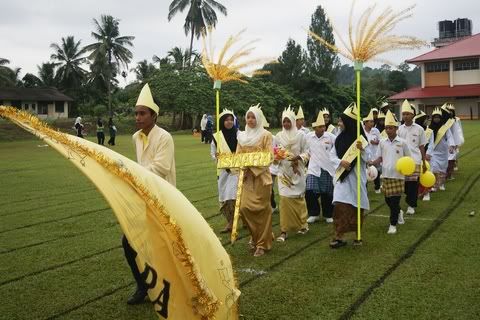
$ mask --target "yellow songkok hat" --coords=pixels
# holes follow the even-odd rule
[[[154,101],[148,83],[143,86],[143,87],[137,100],[136,106],[143,106],[148,108],[152,110],[158,115],[159,111],[159,107]]]

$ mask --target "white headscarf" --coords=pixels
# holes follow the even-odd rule
[[[77,117],[75,121],[75,126],[77,124],[81,124],[81,117]]]
[[[256,106],[250,107],[245,115],[245,121],[247,118],[248,113],[253,113],[256,120],[256,124],[255,128],[250,128],[247,124],[245,127],[245,131],[240,132],[238,136],[238,143],[242,146],[253,146],[257,144],[262,137],[266,131],[263,127],[262,118],[260,109]]]
[[[207,114],[204,114],[201,120],[200,124],[201,130],[205,130],[206,129],[207,121]]]
[[[284,112],[282,115],[282,131],[276,134],[277,141],[281,146],[288,149],[295,144],[298,140],[299,134],[301,134],[298,130],[296,126],[296,122],[295,115],[293,112]],[[289,119],[291,123],[291,128],[290,130],[286,130],[283,126],[283,121],[286,117],[287,118]]]

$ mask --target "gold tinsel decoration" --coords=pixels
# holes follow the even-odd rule
[[[341,47],[331,44],[323,38],[310,30],[308,34],[334,52],[338,53],[353,62],[366,62],[372,60],[392,64],[391,62],[375,57],[387,52],[398,49],[417,49],[426,45],[426,42],[415,37],[409,36],[399,36],[390,34],[396,25],[400,22],[411,17],[411,13],[415,6],[411,6],[403,10],[396,12],[390,6],[385,9],[374,19],[372,15],[376,9],[376,5],[370,6],[362,13],[355,26],[353,22],[353,15],[356,1],[354,0],[350,11],[348,33],[348,44],[342,37],[337,30],[333,27],[335,33],[343,46]]]
[[[175,255],[186,269],[186,273],[190,277],[196,296],[192,302],[194,306],[200,306],[203,311],[196,309],[204,320],[215,318],[215,312],[218,310],[220,302],[212,294],[206,286],[184,241],[182,235],[182,231],[175,221],[168,213],[166,209],[160,202],[136,177],[113,161],[109,159],[102,154],[70,139],[67,134],[51,129],[48,125],[29,113],[12,107],[0,106],[0,117],[5,117],[25,129],[22,123],[34,130],[27,130],[42,139],[50,139],[70,149],[78,154],[87,156],[93,159],[110,172],[121,178],[125,182],[130,185],[145,202],[148,207],[152,210],[161,221],[162,225],[173,235],[176,243],[181,254]]]
[[[212,80],[224,82],[235,81],[246,83],[248,82],[245,80],[246,74],[241,71],[246,68],[250,68],[263,63],[272,62],[272,59],[260,58],[243,60],[248,57],[249,57],[255,48],[251,46],[259,40],[252,40],[240,46],[240,48],[235,51],[231,52],[233,47],[241,42],[242,38],[241,37],[245,30],[243,30],[238,33],[229,37],[219,53],[217,59],[215,59],[215,50],[213,45],[211,35],[207,40],[207,33],[204,32],[202,38],[203,42],[202,59],[202,63],[205,68],[207,73]],[[268,74],[270,72],[263,70],[257,70],[251,73],[254,75]],[[211,34],[211,28],[208,33]]]

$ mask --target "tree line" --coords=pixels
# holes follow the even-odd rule
[[[120,34],[120,20],[109,15],[101,15],[99,19],[93,19],[94,29],[91,34],[92,42],[85,46],[72,35],[62,37],[60,42],[51,44],[52,53],[49,60],[38,65],[37,74],[28,73],[19,79],[20,69],[10,67],[10,59],[0,58],[0,87],[16,86],[21,87],[56,87],[75,100],[70,112],[70,117],[81,115],[105,116],[110,115],[131,115],[138,94],[144,83],[148,82],[163,114],[167,114],[171,120],[170,129],[188,129],[197,126],[203,113],[213,114],[215,102],[212,84],[201,63],[200,53],[192,49],[194,40],[199,38],[204,30],[217,24],[217,12],[227,16],[227,8],[215,0],[175,0],[170,3],[168,18],[169,22],[176,14],[187,11],[183,28],[190,41],[188,48],[174,47],[164,56],[153,55],[151,61],[145,60],[137,62],[133,68],[129,68],[133,56],[134,36]],[[279,127],[281,110],[288,105],[302,106],[308,122],[314,120],[319,109],[327,107],[333,114],[337,114],[354,99],[354,77],[353,66],[342,64],[336,54],[308,36],[306,49],[290,38],[276,63],[264,65],[262,69],[269,73],[251,77],[248,84],[226,83],[221,88],[221,106],[229,108],[242,115],[250,105],[260,103],[270,123]],[[362,105],[370,108],[377,105],[389,95],[419,84],[420,72],[418,68],[410,69],[409,64],[403,63],[396,70],[386,64],[378,68],[365,68],[363,75]],[[318,6],[311,16],[310,29],[335,44],[332,27],[322,7]],[[129,71],[134,73],[136,80],[121,89],[118,80],[122,75],[125,79]]]

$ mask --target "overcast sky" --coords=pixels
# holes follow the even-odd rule
[[[109,14],[120,19],[120,31],[122,35],[135,35],[132,66],[137,62],[144,59],[150,60],[154,54],[162,57],[174,46],[188,47],[189,40],[182,31],[186,12],[181,13],[169,23],[167,19],[170,0],[84,0],[80,1],[62,0],[0,0],[1,15],[0,26],[0,57],[9,59],[12,67],[22,67],[22,75],[28,72],[37,74],[37,64],[48,61],[52,50],[49,46],[53,42],[60,43],[61,37],[72,35],[86,45],[94,42],[90,35],[93,28],[92,18],[98,18],[102,14]],[[226,37],[247,27],[244,39],[262,39],[256,45],[255,56],[268,57],[278,57],[284,48],[289,37],[306,47],[306,34],[305,29],[309,26],[312,13],[319,4],[323,7],[335,26],[342,34],[346,34],[351,0],[217,0],[228,8],[228,17],[220,16],[214,38],[219,47],[225,41]],[[377,2],[378,6],[377,12],[389,5],[398,10],[417,3],[413,17],[400,23],[394,31],[395,34],[413,35],[429,42],[438,35],[437,22],[441,20],[450,20],[467,17],[473,20],[473,32],[478,34],[480,21],[480,5],[478,0],[437,1],[439,0],[404,1],[384,0],[378,1],[358,0],[356,13],[360,12],[368,6]],[[417,51],[400,51],[382,56],[396,63],[400,63],[406,59],[431,50],[426,47]],[[202,42],[197,41],[194,46],[200,51]],[[128,79],[134,79],[131,74]]]

